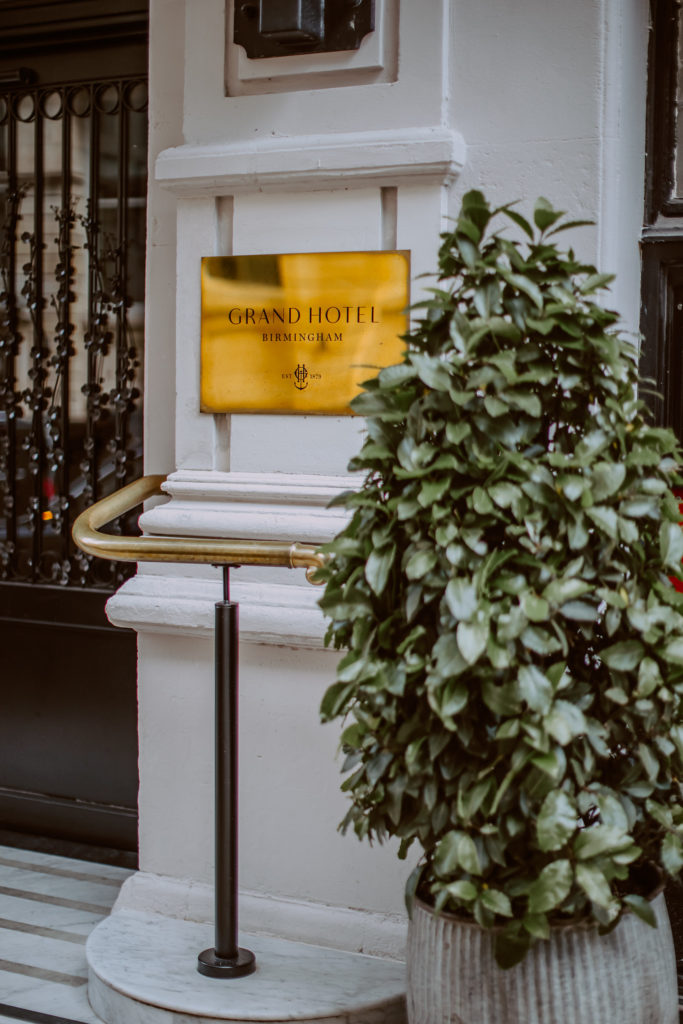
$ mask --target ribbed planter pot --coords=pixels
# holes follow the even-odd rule
[[[407,969],[408,1017],[410,1024],[678,1024],[677,974],[672,936],[663,893],[652,901],[659,927],[653,929],[634,914],[626,914],[612,933],[601,937],[595,928],[585,925],[569,925],[552,928],[550,939],[536,943],[519,966],[501,971],[494,959],[494,935],[478,925],[447,914],[437,915],[416,899],[408,932]]]

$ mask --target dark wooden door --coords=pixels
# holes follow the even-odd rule
[[[142,473],[142,378],[147,116],[146,79],[147,3],[143,0],[0,0],[0,511],[0,831],[135,852],[137,841],[136,645],[134,632],[113,629],[106,620],[103,605],[125,576],[119,565],[96,561],[74,549],[69,532],[79,511]]]
[[[647,134],[645,162],[645,216],[641,242],[642,262],[641,354],[642,396],[651,407],[656,422],[672,428],[683,443],[683,137],[681,133],[681,111],[683,107],[683,12],[679,0],[650,0],[651,26],[648,67]],[[679,1018],[683,1023],[683,890],[679,883],[669,883],[665,891],[677,955],[680,1011]]]

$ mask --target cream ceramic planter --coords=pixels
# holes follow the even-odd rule
[[[678,1024],[678,1005],[676,965],[671,930],[662,893],[652,903],[659,926],[654,930],[632,913],[624,916],[614,931],[604,937],[587,925],[552,928],[550,940],[536,943],[521,964],[507,971],[500,970],[494,960],[494,938],[491,932],[447,914],[438,915],[416,900],[408,933],[407,968],[408,1017],[410,1024]]]

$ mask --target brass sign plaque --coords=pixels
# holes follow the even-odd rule
[[[201,371],[201,411],[212,413],[238,413],[350,414],[349,401],[358,393],[360,382],[374,375],[377,369],[401,360],[405,343],[400,338],[408,329],[406,310],[409,302],[409,255],[408,251],[356,252],[215,257],[202,258]]]

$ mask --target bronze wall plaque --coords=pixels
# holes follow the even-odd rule
[[[358,393],[360,384],[383,366],[401,361],[404,345],[400,337],[408,328],[410,260],[408,251],[355,252],[214,257],[202,258],[201,369],[201,411],[212,413],[350,414],[349,401]]]

